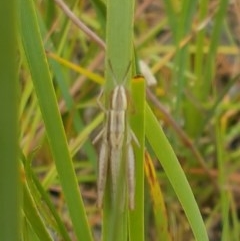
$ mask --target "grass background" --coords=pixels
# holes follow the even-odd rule
[[[73,1],[45,1],[19,0],[16,5],[15,1],[1,2],[0,27],[1,34],[0,79],[0,104],[2,112],[0,120],[0,207],[0,240],[101,240],[186,240],[237,241],[240,237],[238,212],[239,208],[239,73],[239,49],[238,12],[240,4],[237,0],[230,4],[227,0],[212,1],[204,0],[200,2],[195,0],[177,1],[119,1],[109,0]],[[130,212],[126,206],[122,212],[118,205],[111,206],[109,184],[102,212],[95,207],[98,147],[92,145],[92,140],[105,119],[96,102],[100,87],[104,86],[104,104],[108,105],[110,91],[114,87],[108,61],[112,64],[114,75],[119,83],[124,82],[124,75],[128,74],[126,86],[130,92],[129,122],[139,141],[140,147],[134,146],[136,162],[136,209]],[[139,63],[140,59],[146,63],[150,71],[145,76],[146,84],[142,78],[130,78],[146,71]],[[148,87],[148,79],[154,76],[156,84]],[[130,71],[125,73],[130,63]]]

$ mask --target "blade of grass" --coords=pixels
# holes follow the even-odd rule
[[[213,70],[214,70],[213,66],[215,65],[215,58],[219,42],[224,19],[228,4],[228,1],[224,0],[220,0],[219,3],[219,7],[214,23],[213,31],[211,36],[211,40],[209,48],[209,51],[204,71],[204,84],[200,87],[202,87],[199,91],[199,93],[203,94],[201,96],[201,100],[205,100],[207,96],[208,95],[212,84],[212,80],[214,75],[215,74]]]
[[[196,39],[197,39],[196,46],[195,62],[195,66],[196,80],[193,85],[189,85],[190,89],[194,94],[196,99],[201,103],[206,100],[209,94],[212,87],[212,80],[214,79],[215,71],[215,59],[219,45],[223,23],[228,4],[228,1],[220,0],[218,8],[215,16],[214,24],[211,36],[210,43],[207,56],[204,59],[204,44],[206,31],[205,28],[198,32]],[[205,128],[205,119],[202,118],[202,114],[196,107],[193,103],[186,102],[186,126],[188,133],[195,137],[201,134],[204,131],[201,129]],[[202,20],[206,17],[209,8],[208,4],[209,0],[201,1],[200,8],[199,19]]]
[[[69,146],[71,156],[73,157],[82,146],[85,141],[96,127],[103,121],[103,113],[99,115],[89,124],[85,128],[78,136]],[[46,190],[49,186],[53,181],[56,177],[56,175],[57,175],[55,166],[52,166],[49,170],[47,174],[42,182],[42,184]]]
[[[72,63],[62,58],[51,52],[49,52],[48,51],[47,56],[61,64],[83,75],[87,77],[94,82],[98,83],[99,84],[103,84],[104,80],[100,75],[95,74],[88,70],[78,65]]]
[[[165,0],[164,3],[167,15],[168,16],[168,20],[170,27],[171,28],[174,40],[176,41],[177,37],[177,22],[178,24],[177,19],[178,15],[176,11],[176,9],[174,9],[173,2],[174,1],[171,1]]]
[[[37,207],[41,207],[47,205],[47,206],[51,213],[56,223],[58,231],[62,238],[66,241],[71,241],[71,240],[67,232],[67,230],[64,224],[61,220],[59,215],[58,214],[47,193],[38,179],[36,175],[31,168],[31,160],[27,160],[24,155],[23,153],[22,155],[22,160],[25,166],[26,180],[29,190],[28,195],[32,194],[32,200],[29,199],[28,202],[31,201],[31,206],[34,203]],[[37,214],[37,216],[30,217],[33,219],[39,218]],[[43,212],[42,210],[38,208],[38,209],[41,215]],[[28,214],[32,216],[32,211]],[[28,203],[26,206],[28,207]],[[33,212],[37,212],[37,210],[35,211]]]
[[[134,1],[132,0],[131,1],[125,0],[120,2],[112,0],[107,0],[107,16],[106,39],[107,48],[106,51],[107,58],[106,65],[106,87],[105,87],[107,91],[111,90],[114,86],[113,75],[114,74],[117,79],[116,82],[120,83],[127,79],[127,85],[129,85],[130,75],[131,71],[128,73],[126,73],[128,66],[132,62],[133,50],[132,51],[133,43],[133,17]],[[110,60],[113,69],[113,73],[109,65],[108,60]],[[122,17],[124,13],[124,18]],[[127,76],[123,75],[127,74]]]
[[[135,194],[135,209],[129,213],[130,220],[129,225],[129,240],[135,241],[133,240],[143,241],[145,237],[144,234],[144,170],[143,166],[144,160],[145,138],[145,120],[144,116],[145,112],[145,79],[141,76],[137,76],[132,79],[131,85],[131,91],[133,103],[133,112],[131,116],[130,115],[131,121],[131,126],[136,136],[140,146],[136,146],[134,150],[135,158],[135,179],[136,183]],[[135,231],[138,230],[138,232]]]
[[[133,23],[134,1],[124,0],[123,1],[107,0],[107,14],[106,37],[106,62],[105,60],[106,77],[105,92],[106,106],[109,106],[110,92],[114,88],[113,74],[116,78],[116,82],[124,84],[124,79],[128,80],[126,85],[129,86],[130,75],[131,71],[126,72],[131,61],[133,54],[132,48],[133,46]],[[117,240],[115,241],[127,240],[127,206],[124,204],[124,210],[121,210],[121,203],[126,201],[123,199],[118,201],[120,205],[114,202],[112,206],[108,197],[110,197],[110,191],[109,178],[105,194],[106,197],[104,201],[103,234],[103,240]],[[125,184],[124,171],[120,175],[119,181],[117,184],[117,190],[120,189],[125,188]],[[122,171],[124,163],[121,161]],[[109,64],[109,60],[111,62],[112,70]],[[120,183],[120,179],[124,181]]]
[[[66,43],[67,35],[67,34],[69,30],[71,25],[71,21],[64,14],[60,17],[65,19],[63,21],[63,22],[61,26],[60,33],[59,31],[60,40],[57,47],[57,51],[60,55],[63,52],[65,43]],[[78,2],[78,0],[69,0],[68,2],[68,6],[69,4],[71,10],[73,10],[76,6]]]
[[[69,112],[73,113],[73,123],[77,133],[84,129],[84,124],[77,110],[76,105],[72,96],[70,95],[69,90],[62,66],[56,61],[53,60],[55,59],[50,58],[49,61],[51,67],[56,78],[55,78],[58,85],[60,89],[67,108]],[[86,140],[86,142],[84,145],[83,150],[87,152],[86,153],[89,158],[89,159],[95,167],[96,170],[96,165],[97,159],[95,151],[92,144],[89,140]],[[38,19],[41,32],[42,36],[42,38],[47,35],[47,30],[43,20],[40,14],[38,14]],[[54,45],[51,39],[50,37],[45,45],[47,50],[48,49],[53,49],[51,50],[56,51],[54,47],[53,48]],[[51,54],[55,56],[53,53]]]
[[[220,203],[222,222],[222,232],[221,239],[222,241],[227,240],[229,236],[230,238],[229,216],[229,210],[230,200],[228,192],[230,192],[226,189],[225,191],[226,181],[227,183],[226,177],[227,163],[225,150],[224,145],[224,135],[226,126],[225,126],[224,122],[224,118],[221,118],[221,114],[220,116],[217,116],[216,125],[215,123],[216,143],[217,158],[218,168],[218,178],[219,186],[221,187],[220,192]]]
[[[194,83],[193,85],[190,80],[187,88],[190,88],[191,92],[193,92],[197,99],[198,99],[201,94],[202,96],[201,90],[202,89],[198,87],[203,84],[203,78],[202,74],[203,70],[204,49],[205,47],[204,43],[206,35],[206,29],[204,28],[199,31],[198,32],[196,38],[196,52],[194,56],[195,60],[194,67],[194,72],[196,76],[196,80],[195,78]],[[191,101],[186,101],[185,104],[185,115],[187,132],[193,137],[194,136],[199,132],[200,128],[198,128],[198,123],[200,122],[198,121],[202,119],[202,114]],[[208,0],[204,0],[200,2],[199,7],[199,22],[204,21],[208,13]]]
[[[187,70],[189,63],[188,44],[181,48],[180,49],[181,41],[185,36],[187,36],[191,29],[191,24],[193,20],[194,12],[197,2],[196,0],[187,0],[181,2],[181,10],[177,29],[177,41],[176,43],[178,50],[176,53],[174,64],[175,64],[174,79],[176,83],[175,82],[176,90],[176,101],[174,114],[178,120],[179,119],[181,118],[181,114],[184,97],[184,89],[186,85],[186,79],[183,73]]]
[[[239,222],[238,223],[237,207],[233,196],[230,192],[231,211],[231,214],[230,215],[232,216],[233,232],[233,241],[238,241],[240,236],[240,232],[239,228],[240,229],[238,224]]]
[[[102,30],[106,26],[106,6],[104,1],[100,0],[90,0],[94,8],[95,9],[102,27]],[[103,30],[101,31],[104,31],[104,35],[105,34],[105,30]]]
[[[1,113],[0,122],[0,215],[0,240],[4,241],[7,240],[20,240],[20,200],[19,196],[20,192],[20,185],[18,155],[18,104],[17,91],[18,87],[17,76],[16,35],[16,1],[1,1],[0,4],[0,53],[0,109]]]
[[[64,12],[72,21],[76,26],[80,29],[93,41],[98,44],[101,48],[105,49],[105,44],[99,36],[94,33],[96,32],[94,32],[89,28],[79,19],[76,16],[64,2],[65,1],[59,0],[54,0],[56,3]]]
[[[190,225],[197,241],[208,241],[208,238],[206,230],[199,210],[197,204],[190,187],[185,175],[173,151],[171,146],[163,132],[161,127],[153,113],[148,105],[146,105],[146,111],[145,115],[146,121],[146,135],[149,142],[161,164],[181,204],[189,221]]]
[[[36,96],[31,96],[31,100],[32,100],[29,105],[28,103],[27,113],[24,115],[23,120],[21,126],[21,131],[22,131],[21,135],[22,139],[20,140],[24,140],[21,144],[23,145],[23,149],[22,147],[23,152],[27,154],[31,152],[32,151],[31,146],[32,148],[32,140],[37,132],[35,130],[37,129],[39,122],[41,122],[42,119],[40,110],[39,109]],[[29,80],[27,84],[31,83],[30,82]],[[34,119],[33,117],[34,115]]]
[[[157,176],[156,171],[155,171],[153,162],[149,154],[146,151],[145,156],[145,163],[144,168],[149,187],[150,187],[150,193],[152,198],[154,215],[156,224],[156,228],[158,237],[158,240],[171,241],[172,241],[172,238],[170,234],[168,224],[168,220],[166,208],[164,201],[163,195]]]
[[[23,198],[24,196],[23,205],[24,203],[23,208],[24,212],[32,228],[35,233],[39,238],[39,240],[49,241],[53,241],[53,240],[47,230],[47,228],[42,220],[40,215],[37,210],[29,189],[26,183],[25,184],[23,188]]]
[[[90,241],[92,238],[86,216],[77,181],[71,159],[59,111],[57,107],[57,102],[46,59],[40,35],[33,3],[31,0],[24,0],[19,2],[20,15],[21,33],[22,42],[26,57],[32,77],[32,79],[37,96],[39,104],[45,125],[50,146],[54,159],[68,207],[76,235],[79,240],[83,240]]]

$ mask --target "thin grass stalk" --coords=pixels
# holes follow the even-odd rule
[[[165,0],[164,2],[167,12],[168,18],[171,28],[173,36],[173,41],[177,48],[176,54],[174,60],[174,68],[173,72],[174,86],[175,96],[176,100],[174,102],[174,115],[176,119],[180,119],[182,114],[182,110],[184,102],[184,95],[183,95],[186,84],[186,78],[184,75],[189,64],[188,46],[180,47],[181,41],[183,39],[187,36],[190,31],[191,27],[192,20],[194,15],[193,14],[196,7],[197,1],[195,0],[191,1],[188,0],[180,2],[174,1],[179,7],[173,6],[174,2]]]
[[[201,84],[202,86],[204,81],[203,78],[203,73],[202,75],[203,70],[204,48],[204,43],[206,31],[207,30],[203,29],[197,33],[196,40],[196,52],[194,56],[194,72],[196,77],[194,81],[189,81],[188,87],[193,93],[196,99],[198,99],[202,95],[201,91]],[[193,137],[199,134],[199,122],[202,118],[202,114],[191,101],[186,101],[185,115],[187,132],[189,133],[189,135]],[[199,22],[203,21],[206,17],[208,12],[208,0],[204,0],[200,2],[199,7]]]
[[[200,103],[205,102],[208,98],[209,94],[211,93],[212,83],[215,74],[216,56],[219,45],[223,23],[228,5],[228,1],[222,0],[219,3],[217,12],[215,16],[210,42],[210,44],[206,58],[203,59],[204,50],[202,46],[204,41],[205,31],[203,30],[198,33],[197,40],[197,45],[196,60],[195,69],[197,77],[197,81],[194,86],[193,91],[195,95],[198,102]],[[196,106],[189,108],[188,117],[189,115],[188,121],[189,125],[186,125],[188,129],[189,133],[190,133],[194,136],[200,135],[205,127],[206,119],[202,119],[202,113],[199,113],[199,110],[196,111]],[[201,8],[200,17],[204,17],[207,11],[208,5],[207,6],[208,1],[202,1]],[[198,124],[196,126],[196,120],[198,120]],[[192,115],[196,116],[193,119]],[[203,60],[206,60],[204,64]],[[216,88],[213,88],[214,92]]]
[[[212,84],[212,82],[215,72],[215,59],[217,51],[219,41],[220,41],[221,32],[223,25],[223,23],[225,16],[228,4],[228,1],[224,0],[220,0],[219,3],[219,8],[215,18],[213,30],[212,32],[210,45],[206,63],[204,70],[204,80],[203,85],[200,86],[203,87],[199,90],[202,95],[201,96],[201,100],[206,100],[206,98],[209,94],[210,89]]]
[[[220,203],[222,222],[222,227],[223,227],[222,231],[221,240],[224,241],[224,240],[228,240],[230,236],[229,218],[229,214],[230,200],[228,192],[229,191],[225,189],[226,183],[226,154],[224,150],[224,131],[225,133],[224,123],[221,118],[221,116],[217,117],[215,130],[216,130],[216,144],[217,152],[218,172],[218,180],[220,188]]]
[[[185,38],[187,36],[191,29],[191,24],[193,20],[194,12],[196,5],[197,1],[195,0],[187,0],[181,2],[181,12],[179,13],[178,24],[178,25],[175,31],[177,32],[177,40],[176,45],[178,49],[177,50],[176,55],[174,61],[174,65],[175,65],[173,78],[175,82],[175,90],[176,94],[175,111],[174,115],[177,119],[181,118],[184,101],[184,90],[186,86],[187,80],[184,74],[189,66],[188,44],[185,46],[181,48],[180,47],[181,40]]]

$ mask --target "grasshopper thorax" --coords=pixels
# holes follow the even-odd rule
[[[110,107],[112,110],[123,111],[127,110],[127,92],[124,86],[122,85],[118,85],[113,89],[112,93]]]

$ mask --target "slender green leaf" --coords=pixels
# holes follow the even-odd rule
[[[20,240],[20,204],[21,204],[19,196],[21,187],[19,175],[18,154],[18,104],[18,88],[17,75],[16,36],[16,2],[11,0],[9,1],[0,1],[0,62],[0,109],[1,113],[0,120],[0,241],[13,240]]]
[[[130,65],[130,70],[131,70],[133,51],[132,52],[133,42],[133,23],[134,1],[124,0],[123,1],[107,0],[107,14],[106,37],[106,76],[105,95],[107,108],[111,100],[110,97],[110,91],[114,88],[116,84],[124,84],[129,87],[131,71],[128,71]],[[117,202],[112,205],[108,198],[105,198],[104,207],[103,240],[107,240],[109,241],[114,240],[118,241],[127,240],[127,211],[128,207],[124,204],[125,202],[124,198],[119,195],[119,200],[117,197]],[[126,190],[126,173],[122,171],[117,186],[117,190]],[[107,188],[106,197],[110,197],[110,186],[108,183]],[[121,165],[121,169],[124,170],[125,163],[122,159]],[[128,83],[124,83],[126,79]],[[120,208],[124,206],[124,210]],[[117,192],[118,194],[124,192]]]
[[[40,240],[49,241],[53,241],[48,231],[47,232],[47,228],[44,223],[35,205],[33,198],[30,193],[30,191],[27,185],[28,184],[25,184],[23,190],[23,198],[24,196],[23,205],[23,209],[27,219],[32,227],[33,230],[39,238]]]
[[[213,31],[209,48],[209,51],[205,67],[204,74],[204,83],[201,87],[201,99],[204,100],[209,93],[212,84],[212,80],[215,73],[214,72],[215,59],[216,53],[220,39],[222,29],[226,11],[228,6],[228,1],[224,0],[220,0],[219,3],[219,7],[214,23]]]
[[[84,124],[82,119],[81,119],[80,115],[77,110],[76,105],[74,102],[73,98],[69,92],[69,90],[63,70],[60,64],[54,60],[50,58],[49,62],[53,71],[53,75],[55,75],[56,79],[56,81],[62,93],[63,98],[65,101],[68,111],[73,113],[73,123],[75,128],[77,132],[79,132],[84,129]],[[94,150],[92,145],[88,139],[85,144],[83,149],[85,149],[87,154],[89,158],[92,162],[94,166],[96,166],[97,158],[96,159],[96,154]],[[41,17],[38,14],[38,19],[40,23],[40,28],[42,35],[42,39],[47,33],[46,26],[45,26],[43,21]],[[46,45],[46,49],[49,50],[55,51],[54,45],[50,38],[47,43],[44,45]]]
[[[57,230],[61,236],[65,241],[71,241],[71,240],[67,232],[67,230],[63,222],[60,218],[54,206],[51,202],[47,192],[43,187],[36,175],[33,171],[30,164],[31,164],[31,160],[27,160],[24,155],[23,153],[22,155],[22,161],[24,165],[26,176],[25,192],[29,197],[25,199],[27,200],[25,201],[30,202],[30,206],[36,205],[36,207],[31,207],[34,209],[33,210],[25,210],[28,214],[28,219],[31,220],[37,221],[36,219],[40,218],[41,220],[37,220],[41,223],[44,218],[43,212],[45,212],[45,214],[49,209],[53,217],[55,222],[56,222]],[[52,217],[51,217],[47,219],[51,221],[52,224]],[[46,205],[49,208],[46,212]],[[50,222],[46,225],[50,227]],[[29,204],[27,203],[26,206],[27,208]],[[31,223],[30,221],[31,225],[33,225],[32,221]],[[45,218],[45,223],[47,222]],[[39,239],[42,240],[43,238]],[[35,210],[37,208],[39,209]],[[37,213],[40,212],[40,214]]]
[[[131,88],[131,96],[133,103],[133,108],[131,116],[131,126],[137,138],[139,146],[135,144],[135,179],[136,183],[135,198],[135,209],[132,211],[130,211],[129,236],[129,240],[135,241],[133,240],[143,241],[145,237],[144,228],[144,166],[145,136],[145,116],[144,118],[145,110],[145,80],[141,76],[137,76],[133,78]],[[135,231],[138,230],[138,232]]]
[[[92,240],[90,230],[87,221],[85,211],[79,190],[79,189],[68,147],[59,111],[57,107],[57,102],[47,63],[46,57],[44,51],[36,18],[36,14],[34,10],[34,6],[32,0],[21,0],[19,1],[21,32],[22,42],[34,86],[43,118],[50,146],[56,165],[56,166],[60,179],[72,221],[78,240],[84,240],[88,241]]]
[[[208,241],[208,238],[206,230],[199,210],[197,204],[185,175],[177,159],[171,146],[163,132],[161,127],[156,118],[152,112],[149,106],[146,106],[146,135],[148,140],[160,162],[163,167],[166,174],[169,180],[173,187],[178,198],[181,203],[189,222],[196,239],[196,240],[201,241]]]

